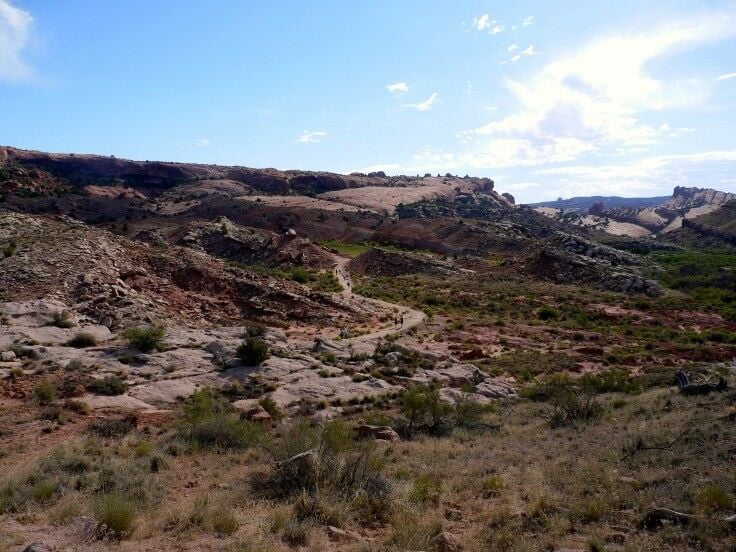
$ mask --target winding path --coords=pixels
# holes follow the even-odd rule
[[[403,333],[419,325],[425,320],[426,316],[424,312],[412,309],[405,306],[376,299],[368,298],[353,292],[353,283],[347,266],[351,259],[337,255],[333,255],[336,265],[336,276],[343,289],[341,293],[344,297],[370,303],[392,311],[397,311],[398,315],[403,317],[403,322],[400,327],[394,325],[365,334],[344,340],[344,341],[353,343],[362,342],[367,342],[380,339],[392,334]]]

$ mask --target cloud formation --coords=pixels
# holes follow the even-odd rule
[[[498,21],[491,18],[490,14],[483,14],[473,18],[472,25],[475,30],[480,31],[488,30],[489,33],[493,35],[499,34],[505,30],[505,26]]]
[[[426,100],[416,103],[410,103],[404,104],[404,106],[421,111],[427,111],[432,109],[441,101],[437,92],[433,92]]]
[[[736,78],[736,72],[732,73],[730,73],[719,75],[716,79],[717,81],[721,81],[728,80]]]
[[[707,85],[697,80],[668,82],[655,79],[644,70],[647,62],[677,50],[690,48],[736,35],[734,18],[725,14],[711,14],[668,25],[636,35],[609,36],[594,42],[573,55],[552,62],[525,81],[509,80],[506,86],[520,104],[516,111],[504,118],[465,132],[466,138],[478,145],[477,159],[487,166],[497,162],[497,155],[488,152],[504,151],[510,156],[505,165],[542,164],[574,159],[580,154],[602,150],[607,147],[630,148],[650,146],[671,135],[671,128],[644,124],[640,119],[641,115],[670,108],[696,105],[708,95]],[[531,45],[521,53],[525,55],[537,54]],[[517,54],[510,61],[519,61],[521,54]]]
[[[19,82],[30,78],[33,73],[31,68],[24,60],[22,56],[24,50],[28,44],[33,20],[32,16],[27,12],[14,6],[7,0],[0,0],[0,79],[12,82]]]
[[[325,137],[327,133],[324,131],[311,131],[305,130],[297,139],[297,143],[316,143],[321,141]]]
[[[398,96],[403,95],[409,92],[409,87],[407,83],[402,81],[403,82],[398,82],[389,84],[384,87],[392,94]]]

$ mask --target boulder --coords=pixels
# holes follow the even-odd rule
[[[367,424],[363,424],[355,427],[356,434],[359,439],[369,439],[371,438],[377,440],[390,441],[394,442],[400,440],[398,433],[388,426],[376,426]]]
[[[12,351],[2,351],[4,352],[0,352],[0,362],[13,362],[16,358],[16,354]]]

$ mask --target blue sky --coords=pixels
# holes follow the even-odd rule
[[[350,172],[381,169],[393,174],[451,173],[493,177],[500,191],[510,191],[521,202],[596,193],[641,196],[668,194],[676,184],[736,190],[736,1],[527,1],[511,2],[401,0],[346,1],[342,0],[198,1],[0,0],[0,144],[50,151],[111,154],[121,157]]]

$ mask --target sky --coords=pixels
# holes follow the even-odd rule
[[[211,0],[117,0],[0,0],[0,144],[30,149],[112,155],[125,158],[209,163],[342,172],[382,170],[389,174],[450,173],[494,178],[497,188],[527,202],[583,195],[653,196],[670,194],[674,186],[711,187],[736,193],[736,0],[567,1],[389,0]]]

